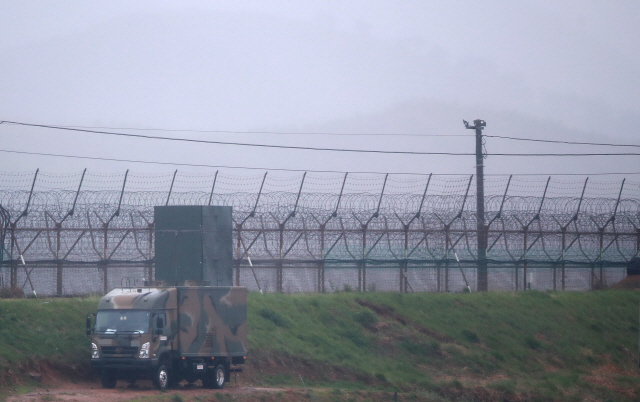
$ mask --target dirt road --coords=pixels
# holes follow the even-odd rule
[[[206,389],[198,385],[187,385],[164,392],[159,391],[153,387],[150,381],[139,380],[133,387],[124,381],[119,381],[115,389],[102,389],[98,382],[68,383],[58,384],[54,386],[46,385],[27,393],[9,396],[5,401],[10,402],[70,401],[79,402],[88,402],[127,401],[143,397],[147,398],[156,396],[160,399],[169,400],[173,394],[179,395],[181,400],[187,401],[196,400],[204,401],[220,399],[220,394],[228,394],[229,399],[240,400],[253,400],[264,394],[279,394],[283,400],[296,400],[306,392],[305,390],[295,390],[283,388],[266,388],[246,386],[238,386],[228,383],[223,390]]]

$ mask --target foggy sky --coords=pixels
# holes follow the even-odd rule
[[[370,1],[86,2],[3,1],[0,10],[0,120],[71,126],[207,130],[352,133],[435,134],[450,136],[474,133],[463,128],[462,119],[486,119],[486,135],[640,144],[637,128],[640,122],[640,4],[636,1],[534,1],[530,2]],[[232,146],[182,144],[4,125],[0,125],[0,149],[6,150],[179,163],[290,169],[474,174],[475,157],[377,155],[265,149]],[[474,152],[473,137],[337,136],[170,132],[145,131],[144,134],[255,143],[366,149]],[[640,157],[520,158],[495,156],[484,161],[488,174],[640,172]],[[172,172],[176,167],[0,153],[0,171],[77,172],[84,168],[106,172]],[[638,148],[614,148],[536,144],[487,138],[487,152],[638,152]],[[213,169],[177,166],[179,170],[208,171]]]

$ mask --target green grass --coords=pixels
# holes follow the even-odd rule
[[[50,363],[62,363],[66,365],[88,365],[87,359],[90,343],[84,332],[85,328],[85,317],[87,313],[95,311],[99,299],[94,298],[88,299],[0,299],[0,371],[19,365],[46,358]]]
[[[637,372],[638,326],[638,293],[626,291],[572,292],[543,292],[530,291],[516,293],[432,294],[364,293],[344,292],[336,294],[270,295],[250,294],[249,306],[260,305],[260,310],[249,309],[250,334],[249,339],[254,359],[268,360],[270,355],[283,356],[282,365],[289,368],[288,373],[279,374],[276,382],[297,384],[294,364],[316,365],[324,370],[345,370],[359,385],[382,389],[427,390],[458,387],[457,383],[447,383],[448,379],[458,379],[464,387],[470,387],[486,378],[501,378],[490,384],[491,389],[502,394],[534,394],[541,398],[573,400],[586,392],[592,395],[610,396],[617,400],[625,397],[603,386],[587,381],[593,372],[607,365],[614,365],[621,372],[609,379],[623,389],[631,387],[640,395]],[[335,375],[320,372],[305,382],[313,384],[334,383]],[[277,315],[267,315],[263,311],[274,311]]]
[[[325,387],[345,393],[360,390],[391,392],[397,390],[414,395],[437,395],[448,400],[482,400],[505,399],[538,400],[632,400],[640,395],[640,378],[637,367],[638,333],[638,292],[605,290],[590,292],[541,292],[450,294],[421,293],[417,294],[342,292],[334,294],[249,294],[249,330],[249,380],[255,386]],[[84,333],[84,315],[96,309],[98,299],[0,300],[0,368],[41,359],[87,365],[89,345]]]

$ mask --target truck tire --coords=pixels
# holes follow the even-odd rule
[[[226,370],[224,364],[218,364],[213,371],[208,373],[203,379],[203,386],[207,388],[219,389],[223,389],[224,385],[226,381]]]
[[[101,374],[101,383],[102,387],[106,389],[110,389],[115,388],[117,382],[117,378],[110,372],[106,370],[103,370]]]
[[[156,372],[155,377],[154,375],[153,381],[156,387],[160,390],[165,390],[168,388],[170,380],[170,374],[168,370],[165,365],[160,365]]]

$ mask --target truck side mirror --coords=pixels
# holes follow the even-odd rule
[[[89,313],[86,318],[86,336],[90,336],[91,334],[91,319]]]
[[[162,316],[157,316],[156,323],[156,332],[158,335],[162,335],[163,333],[163,331],[164,321]]]

